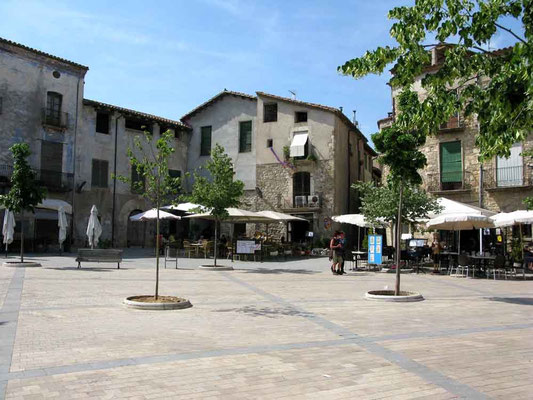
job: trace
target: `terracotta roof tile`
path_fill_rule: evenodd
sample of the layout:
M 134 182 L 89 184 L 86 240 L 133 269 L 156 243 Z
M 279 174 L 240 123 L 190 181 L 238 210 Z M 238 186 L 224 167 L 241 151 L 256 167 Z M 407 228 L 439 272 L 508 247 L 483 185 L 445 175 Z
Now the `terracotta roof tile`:
M 51 54 L 41 51 L 7 39 L 0 37 L 0 43 L 2 43 L 17 47 L 36 54 L 50 58 L 54 60 L 62 62 L 81 69 L 88 70 L 89 67 L 71 61 Z
M 141 112 L 100 102 L 88 99 L 83 99 L 83 104 L 86 105 L 92 106 L 96 108 L 102 108 L 116 111 L 148 119 L 170 125 L 174 126 L 178 126 L 190 129 L 188 125 L 180 121 L 171 120 L 169 119 Z

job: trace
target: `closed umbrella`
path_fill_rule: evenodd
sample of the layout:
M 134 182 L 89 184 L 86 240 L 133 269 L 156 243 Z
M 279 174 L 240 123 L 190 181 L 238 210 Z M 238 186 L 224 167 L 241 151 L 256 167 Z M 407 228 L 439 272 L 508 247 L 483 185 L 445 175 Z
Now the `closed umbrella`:
M 3 227 L 2 231 L 3 237 L 3 243 L 5 244 L 6 252 L 6 256 L 7 254 L 8 245 L 13 242 L 14 234 L 14 230 L 16 225 L 13 212 L 6 209 L 4 216 Z
M 97 245 L 100 237 L 102 233 L 102 228 L 100 223 L 98 219 L 98 210 L 94 204 L 91 209 L 89 220 L 86 233 L 88 238 L 89 244 L 92 249 Z
M 66 238 L 68 223 L 64 206 L 60 206 L 58 210 L 58 218 L 59 236 L 58 240 L 61 248 Z

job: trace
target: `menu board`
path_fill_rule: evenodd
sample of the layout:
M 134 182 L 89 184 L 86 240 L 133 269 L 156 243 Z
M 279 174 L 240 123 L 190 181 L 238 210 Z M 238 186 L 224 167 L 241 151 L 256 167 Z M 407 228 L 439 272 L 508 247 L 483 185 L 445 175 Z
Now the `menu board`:
M 239 254 L 254 254 L 255 251 L 261 249 L 261 243 L 256 243 L 255 241 L 251 240 L 237 240 L 236 249 L 236 253 Z
M 368 235 L 368 264 L 382 264 L 382 246 L 383 242 L 382 239 L 382 235 Z

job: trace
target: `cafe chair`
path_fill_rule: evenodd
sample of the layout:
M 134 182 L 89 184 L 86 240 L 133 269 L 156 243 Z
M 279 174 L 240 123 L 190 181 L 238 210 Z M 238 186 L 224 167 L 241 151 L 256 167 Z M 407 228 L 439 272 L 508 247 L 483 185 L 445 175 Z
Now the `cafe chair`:
M 175 261 L 175 269 L 178 269 L 178 249 L 174 247 L 168 246 L 166 246 L 165 251 L 164 266 L 165 270 L 167 266 L 167 262 Z
M 191 253 L 193 253 L 195 252 L 195 248 L 192 246 L 191 245 L 190 241 L 183 240 L 183 249 L 184 255 L 187 255 L 189 259 L 190 257 L 191 259 Z
M 467 255 L 463 254 L 462 254 L 458 256 L 458 258 L 457 265 L 451 267 L 450 274 L 451 275 L 455 276 L 468 277 L 470 265 L 470 259 Z M 455 275 L 453 271 L 455 267 Z M 465 269 L 466 271 L 466 276 L 465 273 Z

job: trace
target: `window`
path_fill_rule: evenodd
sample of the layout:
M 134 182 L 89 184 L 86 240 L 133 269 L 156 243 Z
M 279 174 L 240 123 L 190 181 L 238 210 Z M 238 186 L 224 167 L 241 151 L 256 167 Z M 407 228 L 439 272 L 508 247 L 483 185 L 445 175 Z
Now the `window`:
M 264 104 L 264 112 L 263 121 L 266 122 L 276 122 L 277 120 L 277 103 L 267 103 L 269 104 Z
M 251 152 L 252 148 L 252 121 L 245 121 L 239 123 L 239 152 L 242 153 L 247 152 Z
M 299 132 L 294 134 L 290 147 L 290 156 L 298 159 L 302 159 L 306 158 L 309 154 L 309 147 L 308 132 L 306 131 L 304 132 Z
M 109 134 L 109 129 L 110 115 L 107 113 L 101 112 L 97 112 L 96 119 L 96 132 L 104 134 Z
M 43 184 L 50 187 L 61 187 L 62 175 L 63 145 L 62 143 L 58 143 L 44 140 L 41 143 L 41 164 L 40 179 Z
M 47 103 L 45 111 L 45 124 L 54 126 L 58 127 L 61 126 L 61 117 L 62 95 L 55 92 L 47 92 Z
M 104 160 L 92 159 L 92 179 L 91 183 L 92 187 L 107 188 L 108 184 L 108 161 Z
M 128 129 L 142 131 L 147 130 L 151 132 L 152 132 L 152 125 L 146 121 L 139 119 L 130 118 L 126 118 L 125 123 L 125 128 Z
M 307 196 L 311 195 L 310 188 L 310 172 L 298 172 L 293 175 L 293 184 L 294 206 L 302 206 L 306 205 L 307 201 Z
M 273 139 L 267 139 L 267 148 L 272 148 L 273 146 Z
M 159 134 L 161 135 L 165 133 L 166 131 L 170 130 L 170 127 L 168 126 L 159 124 Z
M 181 178 L 181 172 L 182 171 L 178 170 L 169 169 L 169 176 L 172 178 Z
M 497 182 L 497 186 L 500 187 L 519 186 L 523 185 L 523 168 L 522 147 L 521 143 L 516 143 L 511 147 L 509 158 L 497 157 L 496 163 L 497 167 L 496 176 Z
M 211 152 L 211 145 L 212 127 L 210 126 L 204 126 L 206 127 L 201 127 L 201 133 L 200 154 L 202 156 L 209 156 Z
M 144 176 L 141 175 L 135 167 L 132 167 L 131 174 L 131 191 L 134 193 L 143 193 L 145 190 L 145 181 Z
M 455 141 L 453 142 L 440 143 L 440 161 L 441 167 L 440 174 L 442 190 L 447 190 L 462 189 L 462 177 L 463 173 L 462 168 L 461 141 Z
M 295 112 L 295 123 L 307 122 L 307 112 L 304 112 L 299 111 Z

